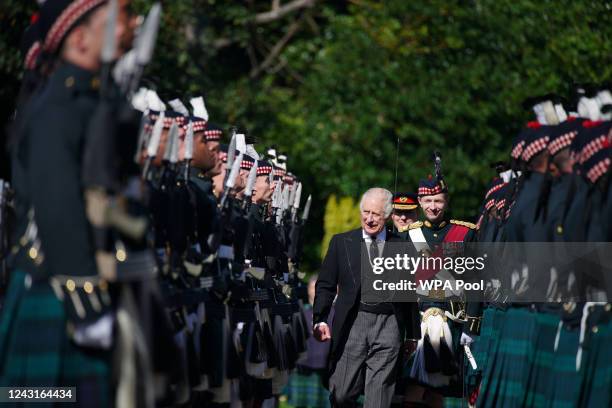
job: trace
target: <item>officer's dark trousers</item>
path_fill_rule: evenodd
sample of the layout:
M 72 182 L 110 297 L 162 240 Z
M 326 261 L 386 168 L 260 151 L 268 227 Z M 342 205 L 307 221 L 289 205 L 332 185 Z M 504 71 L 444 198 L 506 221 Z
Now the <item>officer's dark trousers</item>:
M 331 398 L 333 406 L 343 408 L 356 406 L 356 401 L 361 393 L 365 393 L 364 408 L 388 408 L 391 403 L 395 387 L 396 377 L 396 364 L 400 348 L 399 331 L 395 315 L 376 314 L 359 311 L 350 331 L 345 347 L 330 378 L 330 386 Z

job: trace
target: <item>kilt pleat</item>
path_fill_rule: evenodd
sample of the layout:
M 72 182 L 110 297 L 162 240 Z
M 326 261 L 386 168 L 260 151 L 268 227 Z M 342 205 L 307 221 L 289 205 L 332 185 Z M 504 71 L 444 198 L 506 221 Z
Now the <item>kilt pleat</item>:
M 591 313 L 587 322 L 587 336 L 584 343 L 584 352 L 579 374 L 581 379 L 580 394 L 578 406 L 583 407 L 612 407 L 612 322 L 610 310 L 605 310 L 603 306 L 598 306 L 595 311 Z
M 572 408 L 576 406 L 577 402 L 579 383 L 580 385 L 579 373 L 576 369 L 576 355 L 579 344 L 579 328 L 570 328 L 563 326 L 560 331 L 558 346 L 554 354 L 547 398 L 546 406 L 552 408 Z
M 559 314 L 548 312 L 539 312 L 535 314 L 536 318 L 536 326 L 534 354 L 529 377 L 527 380 L 527 393 L 524 405 L 528 407 L 541 407 L 545 406 L 547 400 L 550 380 L 552 373 L 554 354 L 554 347 L 555 339 L 560 320 Z
M 500 407 L 523 407 L 527 389 L 527 379 L 529 375 L 534 357 L 533 343 L 537 330 L 535 313 L 525 308 L 510 308 L 505 312 L 500 332 L 497 350 L 495 354 L 495 361 L 487 378 L 481 389 L 485 391 L 485 395 L 479 400 L 478 405 L 485 407 L 493 406 Z
M 4 357 L 8 355 L 7 348 L 9 340 L 9 335 L 13 330 L 15 320 L 14 316 L 19 307 L 19 304 L 22 298 L 22 294 L 25 290 L 24 280 L 25 278 L 25 273 L 18 271 L 13 271 L 2 307 L 2 312 L 0 316 L 0 368 L 3 364 Z
M 494 406 L 498 392 L 502 361 L 500 353 L 501 335 L 505 321 L 506 311 L 493 308 L 488 308 L 484 313 L 490 313 L 492 317 L 488 323 L 483 316 L 483 326 L 482 330 L 486 332 L 490 330 L 489 343 L 486 347 L 487 352 L 486 362 L 483 368 L 483 378 L 477 402 L 478 407 L 485 407 Z M 490 328 L 484 327 L 489 326 Z
M 16 270 L 13 274 L 0 320 L 0 386 L 33 386 L 76 387 L 76 395 L 79 406 L 103 407 L 109 406 L 112 399 L 110 384 L 110 352 L 95 350 L 89 350 L 76 346 L 70 339 L 66 330 L 66 316 L 63 305 L 56 297 L 50 286 L 45 282 L 38 282 L 27 288 L 25 284 L 25 274 Z M 41 402 L 34 406 L 41 407 Z
M 482 324 L 480 335 L 474 345 L 473 350 L 473 354 L 479 368 L 484 374 L 486 372 L 489 360 L 492 356 L 494 346 L 494 342 L 498 334 L 496 331 L 495 323 L 496 315 L 498 317 L 497 310 L 491 307 L 488 307 L 483 311 Z

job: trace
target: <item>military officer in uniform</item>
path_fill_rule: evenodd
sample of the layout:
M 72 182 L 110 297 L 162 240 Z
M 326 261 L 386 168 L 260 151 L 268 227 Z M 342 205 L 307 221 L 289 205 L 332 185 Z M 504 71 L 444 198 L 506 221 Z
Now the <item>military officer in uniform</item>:
M 409 363 L 409 376 L 412 381 L 407 388 L 405 397 L 407 402 L 429 404 L 433 406 L 442 406 L 443 397 L 460 397 L 462 389 L 461 385 L 462 371 L 462 353 L 459 348 L 460 343 L 471 344 L 471 338 L 467 333 L 477 334 L 480 318 L 476 316 L 466 316 L 465 304 L 458 295 L 450 291 L 432 289 L 417 291 L 419 295 L 419 309 L 422 315 L 421 324 L 422 338 L 418 341 L 417 349 Z M 469 241 L 477 227 L 472 223 L 450 219 L 447 215 L 449 202 L 446 184 L 438 178 L 434 179 L 430 177 L 419 183 L 418 200 L 425 219 L 409 225 L 408 236 L 416 251 L 427 256 L 442 256 L 446 244 Z M 447 271 L 418 270 L 415 275 L 417 280 L 421 279 L 426 280 L 433 277 L 444 280 L 452 279 Z
M 401 238 L 406 239 L 408 229 L 409 225 L 418 220 L 417 210 L 418 206 L 417 196 L 413 193 L 406 193 L 400 192 L 394 194 L 392 205 L 393 209 L 391 216 L 394 226 L 394 230 Z

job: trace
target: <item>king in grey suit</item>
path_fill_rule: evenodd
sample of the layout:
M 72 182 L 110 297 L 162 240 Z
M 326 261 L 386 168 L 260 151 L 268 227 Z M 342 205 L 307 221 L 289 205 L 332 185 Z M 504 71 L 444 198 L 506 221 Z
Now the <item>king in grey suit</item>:
M 380 188 L 371 188 L 363 196 L 360 204 L 361 228 L 334 236 L 331 241 L 317 281 L 313 310 L 314 336 L 321 341 L 331 341 L 329 386 L 332 405 L 338 407 L 354 407 L 360 394 L 365 393 L 364 408 L 389 407 L 393 397 L 397 373 L 398 360 L 403 339 L 418 339 L 420 335 L 418 312 L 415 303 L 366 303 L 361 300 L 361 250 L 367 250 L 370 259 L 387 253 L 385 242 L 402 241 L 384 228 L 390 215 L 392 194 L 387 190 Z M 326 321 L 336 294 L 334 325 L 331 333 Z

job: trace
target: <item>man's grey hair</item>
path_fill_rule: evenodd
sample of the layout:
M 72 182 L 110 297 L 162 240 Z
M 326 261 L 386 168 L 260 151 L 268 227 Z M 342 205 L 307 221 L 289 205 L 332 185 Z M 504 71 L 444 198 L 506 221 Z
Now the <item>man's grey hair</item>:
M 381 197 L 379 198 L 384 201 L 384 217 L 387 218 L 389 217 L 392 211 L 392 200 L 393 194 L 389 190 L 382 188 L 378 187 L 374 187 L 369 189 L 362 195 L 359 206 L 360 210 L 363 211 L 363 203 L 366 197 L 373 196 Z

